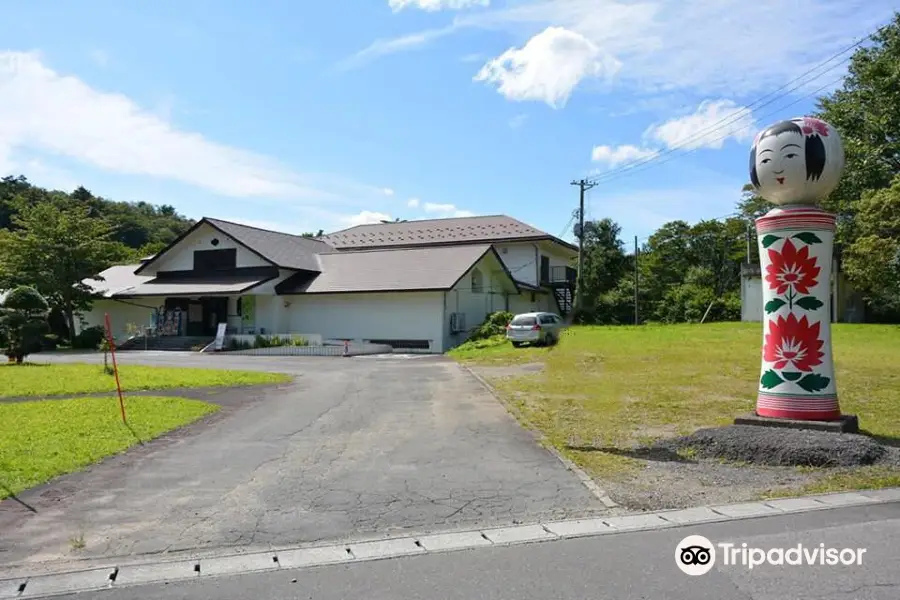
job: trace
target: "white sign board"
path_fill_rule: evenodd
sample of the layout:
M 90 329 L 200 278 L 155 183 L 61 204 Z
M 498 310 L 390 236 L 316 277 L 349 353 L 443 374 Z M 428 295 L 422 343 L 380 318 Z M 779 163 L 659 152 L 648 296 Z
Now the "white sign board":
M 215 345 L 214 347 L 216 351 L 222 350 L 224 344 L 224 340 L 227 324 L 225 323 L 219 323 L 215 340 Z

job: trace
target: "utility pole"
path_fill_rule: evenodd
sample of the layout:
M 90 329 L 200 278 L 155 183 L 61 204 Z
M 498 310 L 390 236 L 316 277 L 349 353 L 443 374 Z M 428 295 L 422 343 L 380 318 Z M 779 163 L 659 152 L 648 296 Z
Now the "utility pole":
M 584 225 L 584 209 L 585 191 L 594 187 L 597 184 L 581 178 L 581 180 L 572 181 L 570 185 L 576 185 L 579 187 L 578 234 L 578 262 L 576 280 L 576 291 L 575 304 L 573 308 L 573 316 L 577 316 L 577 311 L 583 307 L 583 283 L 584 261 L 584 233 L 583 229 Z
M 639 256 L 638 237 L 634 236 L 634 262 L 635 260 L 634 269 L 634 324 L 639 325 L 639 305 L 638 307 L 639 299 Z

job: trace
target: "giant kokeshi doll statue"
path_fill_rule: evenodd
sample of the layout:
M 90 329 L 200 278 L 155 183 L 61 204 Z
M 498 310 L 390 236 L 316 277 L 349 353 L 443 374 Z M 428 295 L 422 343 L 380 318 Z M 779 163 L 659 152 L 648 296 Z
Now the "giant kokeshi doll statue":
M 756 409 L 758 416 L 802 420 L 833 421 L 841 418 L 835 383 L 831 346 L 830 313 L 831 268 L 836 217 L 816 207 L 838 184 L 844 167 L 844 153 L 839 135 L 831 125 L 815 118 L 798 118 L 773 124 L 758 134 L 751 149 L 750 164 L 751 181 L 759 195 L 778 206 L 756 221 L 762 278 L 764 332 L 761 373 Z

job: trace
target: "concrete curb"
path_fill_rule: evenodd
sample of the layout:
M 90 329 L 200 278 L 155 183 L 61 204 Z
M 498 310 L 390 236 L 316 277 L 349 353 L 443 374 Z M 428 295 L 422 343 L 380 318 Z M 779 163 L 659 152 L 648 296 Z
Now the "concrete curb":
M 621 533 L 664 529 L 800 513 L 846 507 L 900 502 L 900 487 L 879 490 L 839 493 L 747 503 L 702 507 L 619 516 L 556 521 L 477 530 L 439 532 L 418 536 L 361 541 L 242 554 L 207 554 L 204 558 L 161 561 L 138 564 L 110 559 L 105 567 L 0 580 L 0 600 L 48 597 L 79 592 L 218 576 L 313 567 L 455 551 L 493 546 L 506 546 Z
M 493 386 L 471 368 L 462 364 L 456 363 L 478 381 L 497 401 L 501 403 L 520 425 L 527 428 L 538 440 L 541 446 L 550 453 L 578 478 L 581 483 L 607 508 L 615 508 L 619 506 L 608 495 L 587 473 L 553 447 L 542 433 L 530 425 L 518 409 L 506 401 L 501 395 L 497 393 Z

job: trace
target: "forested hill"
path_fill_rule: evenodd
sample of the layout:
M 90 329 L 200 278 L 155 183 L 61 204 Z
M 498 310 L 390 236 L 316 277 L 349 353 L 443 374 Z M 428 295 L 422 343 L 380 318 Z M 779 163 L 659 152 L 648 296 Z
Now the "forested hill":
M 121 251 L 113 254 L 132 260 L 157 252 L 190 227 L 194 222 L 180 214 L 170 205 L 152 205 L 145 202 L 133 202 L 116 201 L 96 196 L 82 186 L 69 193 L 55 190 L 50 190 L 31 184 L 23 175 L 3 177 L 0 181 L 0 230 L 16 229 L 15 218 L 22 207 L 34 206 L 46 202 L 52 203 L 63 209 L 89 207 L 89 215 L 105 221 L 112 230 L 111 240 L 122 245 Z

